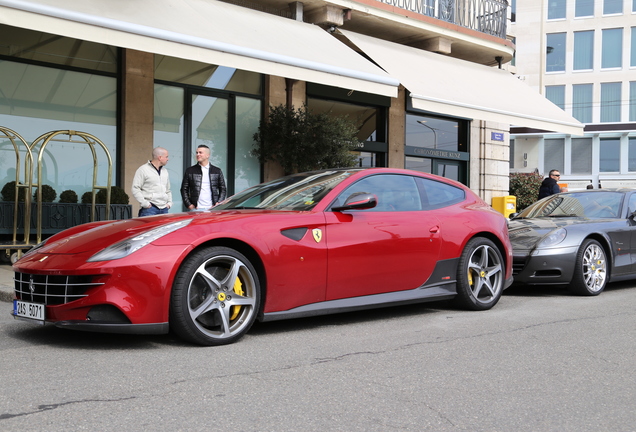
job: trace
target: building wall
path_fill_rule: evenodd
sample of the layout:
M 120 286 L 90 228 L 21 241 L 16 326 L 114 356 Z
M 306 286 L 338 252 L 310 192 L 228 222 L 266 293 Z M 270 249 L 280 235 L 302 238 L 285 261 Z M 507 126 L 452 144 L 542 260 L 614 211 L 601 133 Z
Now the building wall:
M 580 156 L 572 145 L 573 139 L 580 138 L 566 135 L 532 132 L 513 135 L 515 148 L 511 171 L 529 172 L 537 170 L 543 175 L 553 168 L 561 169 L 561 180 L 581 189 L 591 182 L 596 185 L 628 184 L 636 188 L 636 172 L 633 167 L 636 160 L 636 151 L 630 151 L 630 141 L 636 139 L 636 124 L 629 122 L 630 98 L 630 82 L 636 81 L 636 68 L 630 64 L 631 36 L 635 14 L 633 1 L 623 0 L 623 12 L 617 14 L 603 15 L 603 0 L 594 0 L 594 15 L 590 17 L 575 17 L 576 0 L 566 0 L 566 18 L 547 20 L 548 0 L 517 0 L 516 21 L 513 25 L 516 38 L 516 71 L 521 79 L 545 95 L 547 86 L 565 86 L 564 110 L 576 117 L 576 113 L 573 109 L 573 84 L 592 84 L 592 120 L 586 124 L 584 137 L 590 138 L 591 148 L 586 151 L 592 155 L 589 172 L 577 172 L 575 159 Z M 602 53 L 603 29 L 622 29 L 622 67 L 602 68 Z M 566 33 L 565 56 L 565 71 L 546 72 L 546 34 Z M 601 122 L 601 83 L 621 83 L 621 97 L 613 103 L 620 105 L 620 122 Z M 574 70 L 574 34 L 581 31 L 593 31 L 593 67 L 589 70 Z M 618 168 L 609 170 L 602 167 L 602 159 L 607 156 L 606 139 L 620 140 L 620 163 Z M 563 165 L 554 167 L 554 157 L 546 154 L 546 139 L 564 139 Z
M 474 121 L 471 127 L 470 151 L 471 157 L 469 167 L 471 189 L 478 193 L 486 202 L 491 203 L 493 197 L 507 196 L 509 188 L 509 158 L 510 154 L 508 125 L 492 122 Z M 493 133 L 502 136 L 501 141 L 493 138 Z

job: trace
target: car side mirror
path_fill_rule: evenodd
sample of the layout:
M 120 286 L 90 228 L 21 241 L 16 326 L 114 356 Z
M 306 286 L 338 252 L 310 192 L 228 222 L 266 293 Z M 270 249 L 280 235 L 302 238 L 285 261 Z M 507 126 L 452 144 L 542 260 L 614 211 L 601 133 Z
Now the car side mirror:
M 332 207 L 331 211 L 359 210 L 373 208 L 377 206 L 377 198 L 374 194 L 368 193 L 358 193 L 353 194 L 348 197 L 343 205 L 339 206 Z
M 517 217 L 520 214 L 517 212 L 513 213 L 512 212 L 509 216 L 509 219 L 513 219 Z

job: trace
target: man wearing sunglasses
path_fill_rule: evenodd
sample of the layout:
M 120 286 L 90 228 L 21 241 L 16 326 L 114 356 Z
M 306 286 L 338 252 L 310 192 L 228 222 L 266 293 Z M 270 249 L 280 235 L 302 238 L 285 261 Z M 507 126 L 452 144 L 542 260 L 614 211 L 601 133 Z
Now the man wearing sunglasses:
M 554 169 L 549 172 L 549 176 L 544 179 L 539 189 L 538 200 L 554 194 L 561 192 L 558 182 L 560 178 L 559 170 Z

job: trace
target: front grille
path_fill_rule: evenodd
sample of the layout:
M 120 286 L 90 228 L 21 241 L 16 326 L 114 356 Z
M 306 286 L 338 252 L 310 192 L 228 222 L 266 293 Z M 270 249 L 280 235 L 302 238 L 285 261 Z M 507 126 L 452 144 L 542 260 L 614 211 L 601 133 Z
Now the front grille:
M 526 264 L 526 258 L 524 257 L 519 258 L 515 257 L 513 257 L 512 270 L 513 277 L 514 276 L 518 274 L 525 268 Z
M 38 275 L 16 272 L 14 279 L 16 297 L 21 300 L 31 302 L 43 304 L 48 306 L 65 304 L 79 299 L 86 296 L 86 292 L 93 287 L 102 285 L 102 283 L 96 283 L 92 282 L 94 276 L 90 275 L 78 276 L 48 275 Z

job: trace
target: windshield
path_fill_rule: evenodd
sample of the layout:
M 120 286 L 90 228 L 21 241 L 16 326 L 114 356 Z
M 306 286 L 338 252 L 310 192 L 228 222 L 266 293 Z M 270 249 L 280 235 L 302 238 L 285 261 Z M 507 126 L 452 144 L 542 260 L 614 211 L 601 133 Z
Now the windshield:
M 518 217 L 523 218 L 552 217 L 575 217 L 598 218 L 609 218 L 618 217 L 620 213 L 620 207 L 623 197 L 621 192 L 590 192 L 568 193 L 553 195 L 537 202 L 533 204 L 520 213 Z
M 311 172 L 292 175 L 269 182 L 261 184 L 245 190 L 231 197 L 224 202 L 214 207 L 214 210 L 241 209 L 259 209 L 303 211 L 310 210 L 336 186 L 342 181 L 358 170 L 351 170 L 334 170 Z

